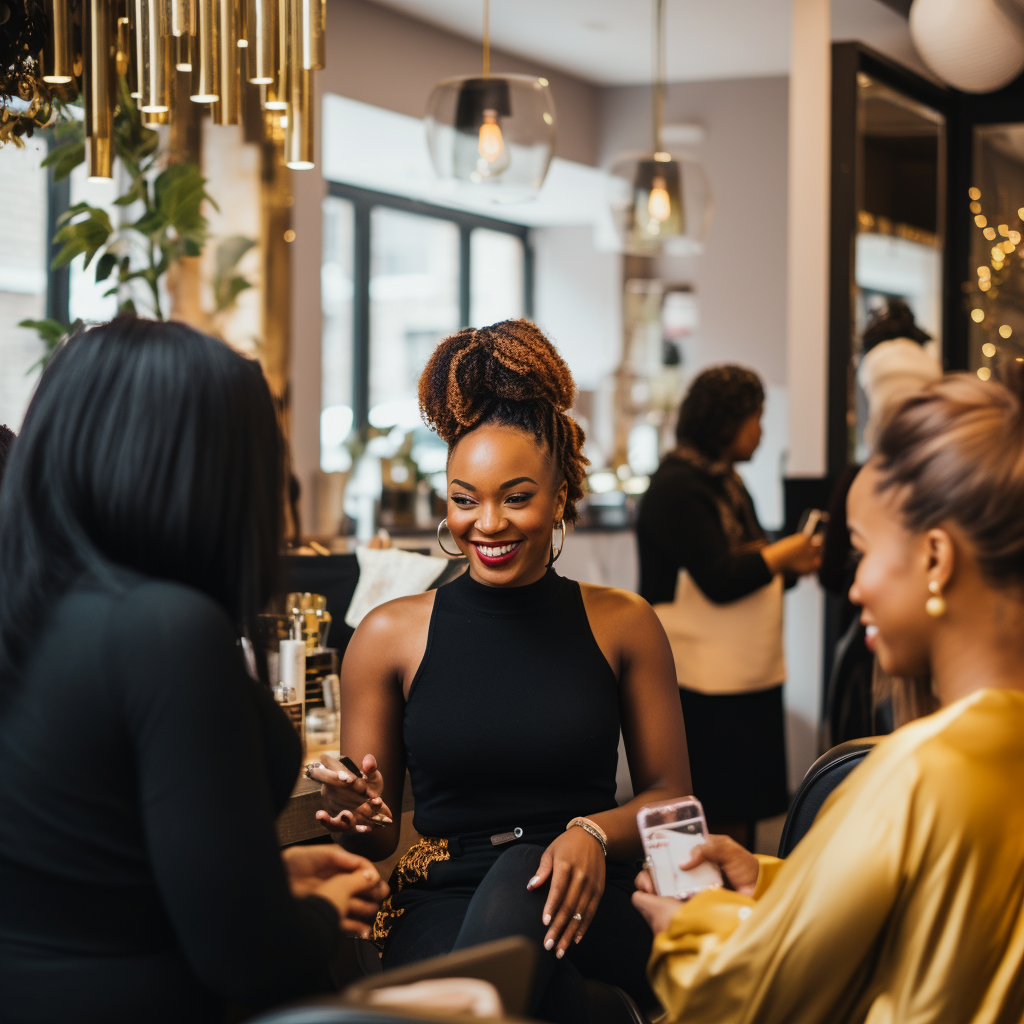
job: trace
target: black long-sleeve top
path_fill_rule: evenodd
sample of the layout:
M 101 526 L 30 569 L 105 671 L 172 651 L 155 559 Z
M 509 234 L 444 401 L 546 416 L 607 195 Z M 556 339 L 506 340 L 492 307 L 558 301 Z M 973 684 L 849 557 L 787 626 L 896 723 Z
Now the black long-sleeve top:
M 297 735 L 269 694 L 248 676 L 232 623 L 218 603 L 190 588 L 112 568 L 113 580 L 84 579 L 56 603 L 19 680 L 0 679 L 0 1022 L 63 1021 L 117 1023 L 222 1021 L 227 1004 L 257 1007 L 331 988 L 328 964 L 339 937 L 337 912 L 317 897 L 292 898 L 277 846 L 275 820 L 297 776 L 301 753 Z
M 637 525 L 640 571 L 640 594 L 652 604 L 674 601 L 679 570 L 686 569 L 705 596 L 715 603 L 727 603 L 748 595 L 771 581 L 772 575 L 760 553 L 755 551 L 735 555 L 731 554 L 717 504 L 721 482 L 679 459 L 667 456 L 658 468 L 641 503 Z

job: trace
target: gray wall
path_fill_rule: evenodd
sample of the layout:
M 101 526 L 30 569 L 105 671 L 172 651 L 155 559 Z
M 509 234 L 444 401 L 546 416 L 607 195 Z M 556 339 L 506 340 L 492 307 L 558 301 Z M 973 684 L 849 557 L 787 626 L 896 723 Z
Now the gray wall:
M 687 151 L 703 164 L 710 178 L 716 211 L 704 254 L 698 258 L 663 260 L 659 275 L 695 284 L 701 321 L 689 369 L 724 361 L 736 361 L 753 367 L 771 384 L 786 384 L 786 291 L 788 78 L 772 77 L 669 85 L 664 116 L 667 124 L 698 123 L 707 130 L 704 142 Z M 649 148 L 651 133 L 650 91 L 643 87 L 621 87 L 604 90 L 601 162 L 609 161 L 616 152 Z

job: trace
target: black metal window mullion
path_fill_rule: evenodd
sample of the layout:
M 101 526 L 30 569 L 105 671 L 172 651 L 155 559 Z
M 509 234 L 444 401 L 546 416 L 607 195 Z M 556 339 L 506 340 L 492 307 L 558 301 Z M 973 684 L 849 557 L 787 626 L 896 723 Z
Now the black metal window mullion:
M 471 312 L 471 234 L 473 229 L 468 224 L 460 224 L 459 289 L 460 327 L 464 328 L 470 326 Z
M 353 414 L 354 428 L 363 435 L 368 424 L 369 400 L 370 344 L 370 293 L 371 232 L 370 228 L 371 204 L 364 201 L 354 201 L 354 248 L 353 275 Z
M 46 317 L 68 324 L 70 318 L 70 266 L 52 270 L 52 262 L 62 247 L 53 241 L 58 227 L 58 218 L 70 207 L 70 178 L 66 177 L 61 181 L 54 181 L 54 170 L 51 166 L 47 171 L 47 209 L 46 214 L 47 250 L 47 263 Z M 47 148 L 50 152 L 57 144 L 52 132 L 46 133 Z

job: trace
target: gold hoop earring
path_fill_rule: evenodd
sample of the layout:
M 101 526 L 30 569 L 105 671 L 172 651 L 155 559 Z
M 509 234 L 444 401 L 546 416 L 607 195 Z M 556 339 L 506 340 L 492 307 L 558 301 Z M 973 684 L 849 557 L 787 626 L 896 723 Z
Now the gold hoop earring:
M 445 548 L 441 539 L 441 530 L 447 528 L 447 519 L 446 517 L 438 524 L 437 535 L 437 542 L 442 551 L 451 557 L 461 557 L 462 553 L 460 549 L 454 553 Z
M 933 580 L 929 582 L 928 589 L 931 595 L 926 602 L 925 608 L 928 615 L 934 618 L 940 618 L 947 612 L 947 604 L 941 593 L 941 588 L 937 581 Z
M 551 545 L 551 556 L 547 567 L 551 567 L 561 554 L 564 547 L 566 532 L 564 518 L 555 523 L 553 529 L 560 530 L 561 534 L 560 544 L 557 551 Z

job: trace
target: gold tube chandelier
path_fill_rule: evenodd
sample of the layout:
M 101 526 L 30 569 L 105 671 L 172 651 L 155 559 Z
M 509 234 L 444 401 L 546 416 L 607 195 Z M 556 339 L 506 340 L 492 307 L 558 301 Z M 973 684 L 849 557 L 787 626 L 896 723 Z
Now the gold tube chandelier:
M 242 110 L 258 104 L 263 108 L 268 138 L 284 144 L 283 162 L 295 170 L 314 167 L 314 71 L 325 67 L 325 0 L 81 0 L 44 0 L 47 30 L 39 62 L 39 77 L 52 85 L 80 81 L 85 117 L 89 177 L 102 179 L 113 177 L 113 115 L 121 94 L 116 76 L 122 76 L 147 125 L 175 120 L 174 96 L 183 80 L 193 103 L 210 105 L 213 122 L 222 125 L 239 125 Z

